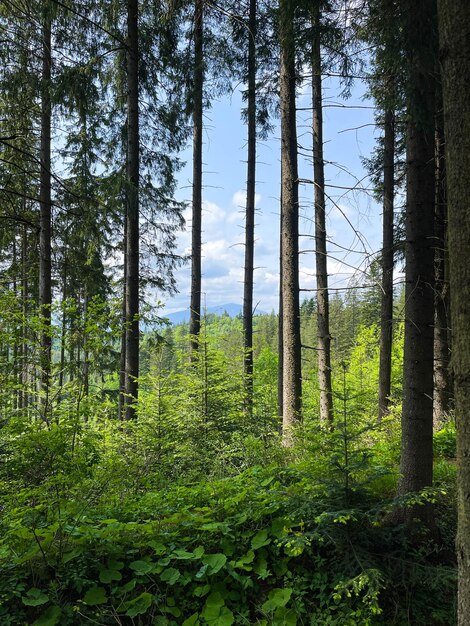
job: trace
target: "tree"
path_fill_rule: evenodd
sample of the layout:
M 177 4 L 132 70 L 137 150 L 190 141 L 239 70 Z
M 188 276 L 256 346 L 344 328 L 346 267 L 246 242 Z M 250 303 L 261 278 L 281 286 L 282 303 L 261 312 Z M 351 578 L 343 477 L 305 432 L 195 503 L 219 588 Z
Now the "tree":
M 405 226 L 406 238 L 404 374 L 401 460 L 400 469 L 402 476 L 399 488 L 401 494 L 418 491 L 432 484 L 433 470 L 433 366 L 434 284 L 434 187 L 435 183 L 434 150 L 435 83 L 436 45 L 436 4 L 427 0 L 408 0 L 401 5 L 403 13 L 408 76 L 407 81 L 407 118 L 406 141 L 407 177 Z M 419 511 L 425 518 L 428 513 L 427 509 Z M 419 512 L 414 510 L 410 513 L 414 515 Z
M 387 415 L 390 403 L 392 352 L 393 330 L 393 284 L 394 250 L 393 229 L 394 217 L 394 193 L 395 117 L 394 112 L 390 109 L 386 109 L 384 116 L 383 184 L 382 253 L 382 276 L 381 285 L 382 289 L 381 306 L 380 335 L 379 399 L 379 421 Z
M 195 0 L 194 21 L 194 59 L 192 89 L 193 150 L 192 214 L 191 268 L 191 283 L 190 320 L 189 325 L 192 359 L 198 350 L 199 337 L 201 326 L 201 258 L 202 236 L 202 144 L 203 122 L 203 94 L 204 72 L 203 43 L 203 24 L 204 4 L 203 0 Z
M 280 62 L 280 106 L 281 128 L 281 238 L 282 310 L 283 322 L 282 326 L 283 340 L 283 441 L 285 445 L 292 445 L 292 429 L 301 418 L 301 348 L 300 333 L 298 233 L 299 210 L 298 187 L 296 112 L 296 87 L 294 9 L 296 4 L 291 0 L 279 0 Z
M 438 0 L 440 49 L 443 91 L 448 201 L 448 222 L 452 331 L 452 357 L 455 391 L 457 435 L 458 495 L 458 519 L 457 552 L 459 569 L 458 614 L 458 626 L 466 626 L 470 612 L 470 501 L 468 497 L 470 489 L 470 311 L 470 211 L 468 190 L 470 183 L 470 39 L 468 35 L 468 25 L 470 21 L 470 4 L 465 0 Z
M 329 302 L 327 262 L 325 184 L 323 148 L 323 121 L 321 55 L 320 39 L 321 21 L 320 0 L 318 0 L 313 10 L 312 23 L 313 36 L 312 49 L 312 94 L 313 116 L 313 148 L 315 212 L 315 248 L 317 299 L 318 372 L 320 392 L 320 420 L 325 424 L 333 425 L 333 403 L 331 357 L 331 341 L 329 319 Z
M 52 228 L 51 171 L 51 118 L 52 114 L 51 97 L 52 40 L 50 7 L 46 4 L 42 18 L 42 65 L 41 88 L 41 128 L 40 151 L 40 180 L 39 203 L 40 210 L 39 223 L 39 307 L 42 324 L 41 333 L 41 386 L 43 409 L 43 419 L 49 420 L 50 403 L 51 349 L 52 345 L 51 326 L 52 286 L 52 273 L 51 264 L 52 250 L 51 246 Z
M 247 180 L 246 203 L 244 291 L 243 302 L 244 355 L 245 399 L 245 409 L 248 416 L 252 416 L 253 406 L 253 290 L 254 256 L 255 204 L 256 177 L 256 60 L 257 0 L 250 0 L 248 26 L 247 32 L 248 44 L 247 79 L 248 87 L 247 100 Z
M 450 335 L 450 303 L 447 228 L 447 202 L 444 121 L 443 117 L 441 85 L 439 83 L 437 96 L 438 100 L 436 119 L 436 200 L 435 217 L 436 221 L 435 244 L 435 317 L 434 340 L 434 394 L 433 398 L 434 412 L 434 426 L 436 430 L 442 427 L 451 407 L 452 391 L 452 386 L 450 360 L 451 356 Z
M 137 400 L 138 391 L 139 359 L 139 204 L 139 91 L 138 64 L 139 56 L 138 35 L 138 0 L 128 0 L 127 7 L 127 157 L 126 214 L 125 272 L 126 279 L 125 290 L 125 315 L 126 319 L 125 336 L 125 382 L 124 393 L 125 397 L 124 416 L 126 420 L 135 417 L 135 407 L 133 403 Z

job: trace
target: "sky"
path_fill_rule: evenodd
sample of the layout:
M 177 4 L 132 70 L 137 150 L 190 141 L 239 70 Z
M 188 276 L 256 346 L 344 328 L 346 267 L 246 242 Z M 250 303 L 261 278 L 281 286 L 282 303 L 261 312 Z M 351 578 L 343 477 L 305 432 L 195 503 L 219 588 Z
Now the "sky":
M 365 83 L 357 81 L 348 100 L 339 98 L 340 87 L 336 79 L 323 80 L 324 112 L 324 155 L 326 162 L 327 222 L 329 283 L 331 290 L 345 288 L 353 282 L 362 281 L 369 262 L 381 245 L 381 209 L 371 198 L 371 194 L 358 189 L 370 186 L 361 159 L 370 156 L 378 132 L 374 124 L 374 112 L 370 101 L 364 99 Z M 232 303 L 242 304 L 243 294 L 245 181 L 246 177 L 246 128 L 241 119 L 241 94 L 237 92 L 216 102 L 205 113 L 204 143 L 203 238 L 202 274 L 203 307 Z M 279 282 L 279 238 L 280 132 L 277 124 L 271 138 L 258 144 L 255 248 L 254 303 L 261 312 L 277 311 Z M 313 295 L 315 286 L 315 269 L 313 233 L 313 186 L 309 183 L 300 185 L 300 286 L 303 298 Z M 188 162 L 180 173 L 177 199 L 189 201 L 185 214 L 186 228 L 178 238 L 178 252 L 189 254 L 191 238 L 191 147 L 182 156 Z M 191 267 L 189 263 L 177 272 L 176 277 L 179 293 L 173 297 L 161 296 L 165 314 L 189 308 Z M 311 94 L 307 88 L 298 97 L 298 141 L 307 154 L 311 152 L 311 112 L 302 110 L 311 107 Z M 311 159 L 299 160 L 299 179 L 311 180 L 313 176 Z M 357 190 L 351 191 L 342 188 L 355 186 Z

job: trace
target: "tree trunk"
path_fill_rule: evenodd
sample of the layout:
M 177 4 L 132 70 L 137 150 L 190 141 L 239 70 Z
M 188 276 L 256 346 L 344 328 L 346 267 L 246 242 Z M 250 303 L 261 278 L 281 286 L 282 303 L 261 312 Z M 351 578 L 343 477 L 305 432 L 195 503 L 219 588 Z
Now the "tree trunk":
M 281 50 L 280 69 L 281 162 L 281 228 L 282 250 L 281 262 L 282 284 L 283 342 L 283 443 L 288 446 L 293 444 L 292 428 L 301 420 L 301 355 L 298 264 L 299 264 L 298 239 L 298 229 L 299 213 L 296 117 L 295 76 L 295 47 L 293 22 L 294 16 L 294 0 L 280 0 L 280 46 Z
M 60 400 L 65 378 L 65 364 L 66 342 L 66 331 L 67 313 L 66 309 L 67 293 L 67 278 L 68 280 L 67 272 L 68 268 L 67 251 L 67 237 L 65 237 L 64 241 L 62 284 L 62 314 L 61 329 L 60 352 L 59 374 L 58 387 L 58 403 Z
M 379 384 L 379 408 L 378 417 L 379 421 L 388 414 L 390 402 L 392 353 L 393 321 L 393 269 L 394 265 L 393 242 L 394 212 L 394 158 L 395 138 L 394 113 L 390 110 L 386 110 L 384 118 L 383 193 L 383 235 L 382 262 L 380 347 Z
M 126 365 L 126 309 L 127 267 L 127 255 L 126 251 L 127 233 L 127 217 L 125 214 L 124 219 L 124 246 L 123 254 L 124 258 L 123 267 L 123 280 L 122 303 L 121 315 L 122 319 L 122 326 L 120 340 L 121 345 L 120 350 L 119 388 L 120 392 L 119 397 L 119 403 L 118 418 L 122 421 L 125 417 L 124 411 L 125 407 L 125 403 Z
M 247 110 L 248 116 L 247 179 L 246 213 L 245 236 L 245 259 L 243 313 L 244 343 L 244 354 L 245 412 L 248 418 L 252 418 L 253 408 L 253 295 L 254 251 L 255 203 L 256 173 L 256 18 L 257 0 L 250 0 L 250 6 L 248 36 L 248 101 Z
M 329 304 L 325 208 L 325 192 L 323 142 L 322 78 L 321 73 L 320 24 L 320 4 L 317 2 L 312 22 L 313 33 L 312 66 L 313 139 L 313 153 L 315 197 L 315 251 L 317 298 L 318 371 L 320 392 L 320 422 L 332 426 L 334 417 L 333 410 L 332 376 L 331 367 L 331 340 L 329 322 Z
M 126 307 L 125 388 L 125 419 L 131 419 L 135 417 L 135 402 L 138 396 L 139 354 L 139 200 L 139 118 L 138 85 L 138 0 L 128 0 L 127 9 L 127 87 L 128 91 L 127 100 L 127 229 L 125 262 L 127 267 L 125 298 Z
M 470 40 L 468 32 L 470 21 L 470 3 L 466 0 L 439 0 L 440 53 L 442 72 L 445 124 L 448 202 L 448 231 L 452 328 L 452 359 L 455 389 L 455 408 L 457 428 L 458 510 L 457 550 L 459 571 L 458 610 L 458 626 L 467 626 L 470 613 L 470 393 L 470 200 L 468 192 L 470 185 Z
M 279 426 L 279 431 L 282 435 L 283 413 L 283 317 L 282 294 L 282 270 L 281 268 L 279 283 L 279 302 L 278 325 L 278 387 L 277 391 Z M 282 230 L 281 228 L 279 246 L 279 265 L 282 269 Z M 281 198 L 281 207 L 282 205 L 282 196 Z
M 435 313 L 434 348 L 434 430 L 440 430 L 449 412 L 452 392 L 450 369 L 450 301 L 448 269 L 447 230 L 447 200 L 446 183 L 445 146 L 442 110 L 442 101 L 440 105 L 436 121 L 436 222 L 435 245 Z
M 48 422 L 50 418 L 51 350 L 51 306 L 52 302 L 51 257 L 51 236 L 52 226 L 51 193 L 51 107 L 50 89 L 52 56 L 51 51 L 51 22 L 49 17 L 45 17 L 43 28 L 42 55 L 41 115 L 41 132 L 40 147 L 41 153 L 39 201 L 40 213 L 39 246 L 40 251 L 39 266 L 39 302 L 41 321 L 41 339 L 40 344 L 41 356 L 40 360 L 41 374 L 40 378 L 41 388 L 42 418 Z
M 435 68 L 434 34 L 436 26 L 435 3 L 428 0 L 408 0 L 404 5 L 406 19 L 407 53 L 409 61 L 409 72 L 406 145 L 407 155 L 407 178 L 405 230 L 406 236 L 404 378 L 402 421 L 401 473 L 402 477 L 399 487 L 400 494 L 418 491 L 432 484 L 433 470 L 433 336 L 434 314 L 434 233 L 435 175 L 434 144 L 435 84 L 433 79 Z M 426 507 L 417 507 L 407 511 L 407 517 L 418 516 L 431 526 L 430 508 Z
M 204 78 L 203 55 L 203 0 L 195 0 L 194 47 L 193 103 L 193 172 L 192 195 L 192 234 L 191 257 L 192 262 L 191 275 L 190 317 L 189 328 L 192 360 L 198 352 L 201 324 L 201 258 L 202 236 L 202 143 L 203 121 L 203 82 Z

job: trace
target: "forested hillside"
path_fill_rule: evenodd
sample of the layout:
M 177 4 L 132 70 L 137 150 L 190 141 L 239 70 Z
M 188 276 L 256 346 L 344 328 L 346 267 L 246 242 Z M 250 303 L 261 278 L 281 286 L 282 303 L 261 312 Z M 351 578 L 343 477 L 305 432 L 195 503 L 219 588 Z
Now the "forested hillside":
M 0 624 L 42 626 L 96 624 L 181 626 L 466 625 L 470 622 L 470 387 L 470 163 L 470 4 L 465 0 L 145 0 L 109 1 L 8 0 L 0 4 L 0 253 Z M 208 117 L 212 103 L 242 93 L 246 174 L 243 243 L 243 303 L 239 315 L 207 313 L 204 260 L 212 241 L 205 241 L 207 172 L 205 152 L 212 131 Z M 362 161 L 367 172 L 348 189 L 332 180 L 324 135 L 329 119 L 324 106 L 370 109 L 347 99 L 359 81 L 374 108 L 376 145 Z M 279 163 L 276 254 L 280 260 L 271 284 L 279 286 L 276 311 L 260 314 L 255 294 L 260 243 L 257 201 L 261 147 L 279 135 L 272 163 Z M 337 199 L 348 193 L 375 205 L 382 246 L 359 266 L 351 261 L 352 280 L 332 274 L 335 250 L 353 254 L 364 236 Z M 163 314 L 161 301 L 179 290 L 179 267 L 190 268 L 189 320 L 172 326 Z M 352 234 L 353 244 L 338 239 L 328 215 L 335 210 Z M 311 252 L 313 289 L 302 287 L 300 257 Z M 191 171 L 190 202 L 181 201 L 183 154 Z M 178 234 L 186 229 L 191 239 L 188 254 L 179 253 Z M 325 85 L 337 87 L 334 104 L 324 93 Z

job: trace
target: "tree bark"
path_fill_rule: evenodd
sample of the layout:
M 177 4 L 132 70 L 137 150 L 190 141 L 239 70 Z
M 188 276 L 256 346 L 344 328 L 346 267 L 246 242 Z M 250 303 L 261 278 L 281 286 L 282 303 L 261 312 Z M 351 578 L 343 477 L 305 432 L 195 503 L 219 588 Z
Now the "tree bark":
M 433 336 L 434 314 L 434 240 L 435 170 L 434 163 L 435 67 L 434 34 L 436 27 L 435 3 L 428 0 L 408 0 L 402 4 L 405 11 L 409 81 L 408 86 L 406 157 L 407 161 L 407 177 L 405 229 L 406 237 L 404 375 L 402 422 L 401 471 L 402 478 L 399 487 L 400 494 L 418 491 L 432 484 L 433 470 Z M 430 507 L 416 507 L 406 512 L 407 517 L 418 516 L 432 526 Z
M 121 315 L 122 321 L 122 325 L 120 341 L 121 345 L 120 350 L 119 388 L 120 388 L 118 417 L 122 421 L 125 417 L 124 411 L 126 402 L 125 401 L 126 369 L 126 309 L 127 269 L 127 254 L 126 250 L 127 234 L 127 214 L 124 217 L 124 246 L 123 254 L 124 258 L 123 267 L 123 280 L 122 303 Z
M 325 189 L 323 143 L 323 119 L 320 32 L 320 5 L 317 1 L 312 22 L 313 31 L 312 68 L 313 138 L 313 155 L 315 196 L 315 250 L 316 272 L 317 302 L 318 370 L 320 393 L 320 420 L 323 424 L 327 424 L 331 427 L 334 421 L 331 361 L 331 341 L 329 319 L 329 298 L 328 285 L 325 204 Z
M 382 278 L 380 344 L 379 387 L 379 408 L 378 417 L 379 421 L 388 414 L 390 405 L 393 325 L 393 271 L 394 265 L 393 242 L 394 210 L 394 166 L 395 140 L 394 113 L 390 110 L 386 110 L 384 118 L 384 146 L 383 179 L 383 234 L 382 261 Z
M 283 313 L 282 296 L 283 298 L 282 289 L 282 271 L 281 269 L 279 280 L 279 301 L 278 324 L 278 387 L 277 391 L 278 411 L 279 422 L 278 426 L 280 434 L 282 434 L 283 414 Z M 282 268 L 282 228 L 280 229 L 279 252 L 279 267 Z M 282 195 L 281 197 L 281 207 L 282 205 Z
M 288 446 L 293 444 L 293 428 L 301 420 L 301 353 L 298 267 L 299 263 L 298 234 L 299 212 L 296 115 L 295 78 L 294 4 L 293 0 L 280 0 L 280 46 L 281 50 L 280 69 L 281 159 L 281 228 L 282 250 L 281 255 L 283 334 L 283 444 Z
M 51 43 L 51 21 L 49 16 L 44 17 L 42 44 L 42 74 L 41 97 L 41 130 L 40 149 L 41 153 L 39 205 L 40 210 L 39 247 L 40 251 L 39 268 L 39 302 L 41 322 L 41 339 L 40 344 L 41 356 L 40 360 L 41 372 L 40 380 L 41 392 L 42 414 L 44 420 L 48 422 L 50 418 L 51 348 L 52 343 L 51 330 L 52 283 L 51 274 L 51 241 L 52 221 L 51 198 L 51 118 L 52 110 L 50 92 L 52 58 Z
M 127 7 L 127 155 L 127 226 L 126 249 L 126 290 L 125 294 L 126 312 L 125 387 L 125 419 L 131 419 L 135 417 L 135 403 L 138 397 L 139 353 L 139 199 L 139 144 L 138 59 L 139 55 L 138 38 L 138 0 L 128 0 Z
M 434 430 L 440 430 L 449 412 L 452 392 L 452 387 L 450 371 L 450 301 L 448 267 L 447 232 L 447 202 L 446 181 L 445 144 L 442 109 L 441 101 L 436 121 L 436 205 L 435 216 L 436 222 L 435 245 L 435 313 L 434 348 Z
M 256 18 L 257 0 L 250 0 L 250 6 L 248 30 L 248 89 L 247 118 L 248 130 L 247 153 L 247 184 L 246 207 L 245 242 L 244 294 L 243 303 L 244 354 L 245 413 L 248 418 L 252 418 L 253 410 L 253 294 L 254 272 L 254 245 L 255 211 L 256 167 L 256 29 L 257 23 Z
M 191 271 L 190 319 L 189 324 L 191 359 L 194 359 L 199 347 L 199 340 L 201 325 L 201 287 L 202 283 L 201 272 L 202 262 L 201 258 L 202 238 L 202 144 L 203 122 L 203 84 L 204 78 L 203 55 L 203 0 L 195 0 L 194 47 L 193 101 L 193 172 L 192 195 L 192 233 L 191 256 L 192 263 Z
M 468 192 L 470 185 L 470 40 L 468 28 L 470 21 L 470 3 L 466 0 L 439 0 L 440 55 L 442 66 L 442 72 L 445 124 L 448 203 L 448 224 L 452 333 L 452 359 L 455 389 L 455 408 L 457 428 L 458 506 L 457 554 L 459 571 L 458 608 L 458 626 L 467 626 L 470 613 L 470 391 L 470 198 Z

